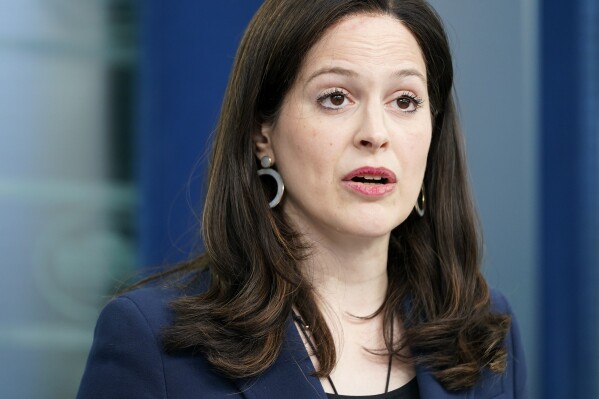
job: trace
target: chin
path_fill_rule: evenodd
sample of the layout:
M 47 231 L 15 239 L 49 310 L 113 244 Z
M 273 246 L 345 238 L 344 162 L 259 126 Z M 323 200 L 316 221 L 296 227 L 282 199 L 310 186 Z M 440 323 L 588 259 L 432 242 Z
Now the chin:
M 360 212 L 355 208 L 354 211 L 347 214 L 341 223 L 346 225 L 347 231 L 351 231 L 354 235 L 374 238 L 387 235 L 404 221 L 408 217 L 409 212 L 405 212 L 398 213 L 396 209 L 394 213 L 387 209 L 379 209 L 375 212 Z
M 379 226 L 371 228 L 357 230 L 353 230 L 352 235 L 357 237 L 370 238 L 374 239 L 377 238 L 385 237 L 389 236 L 391 232 L 396 226 L 388 226 L 384 227 L 382 226 L 378 227 Z
M 343 226 L 339 226 L 338 231 L 343 232 L 347 235 L 352 236 L 366 238 L 379 238 L 388 236 L 394 228 L 395 229 L 401 222 L 399 221 L 391 221 L 388 217 L 383 219 L 371 219 L 364 222 L 359 222 L 348 224 L 346 220 Z
M 286 215 L 299 230 L 305 233 L 313 232 L 323 236 L 331 235 L 330 239 L 337 235 L 359 238 L 379 238 L 388 236 L 392 230 L 402 223 L 409 214 L 409 210 L 398 213 L 396 208 L 390 210 L 388 206 L 375 205 L 371 204 L 358 206 L 345 204 L 323 207 L 316 204 L 312 207 L 296 207 L 294 203 L 286 202 L 285 207 Z

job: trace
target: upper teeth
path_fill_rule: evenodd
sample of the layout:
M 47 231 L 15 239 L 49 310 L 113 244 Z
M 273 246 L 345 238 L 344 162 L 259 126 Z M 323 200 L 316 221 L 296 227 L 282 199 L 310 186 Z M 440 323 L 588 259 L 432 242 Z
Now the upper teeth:
M 365 175 L 361 175 L 363 176 L 358 176 L 367 180 L 382 180 L 382 178 L 381 176 Z

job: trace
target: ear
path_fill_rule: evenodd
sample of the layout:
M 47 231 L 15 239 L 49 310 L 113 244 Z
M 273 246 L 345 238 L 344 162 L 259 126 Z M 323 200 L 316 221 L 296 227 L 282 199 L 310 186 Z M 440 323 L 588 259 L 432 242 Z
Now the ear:
M 254 153 L 259 160 L 266 156 L 270 157 L 274 162 L 274 155 L 272 147 L 272 141 L 271 139 L 274 126 L 271 122 L 265 123 L 260 126 L 260 129 L 256 130 L 252 135 L 252 139 L 254 148 Z

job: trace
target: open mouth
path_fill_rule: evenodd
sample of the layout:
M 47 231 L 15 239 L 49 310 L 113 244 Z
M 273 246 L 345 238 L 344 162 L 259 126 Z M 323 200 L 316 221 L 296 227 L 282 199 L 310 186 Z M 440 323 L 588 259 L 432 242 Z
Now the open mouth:
M 389 179 L 385 177 L 379 176 L 369 176 L 365 175 L 367 176 L 355 176 L 351 178 L 351 181 L 359 183 L 367 184 L 380 185 L 387 184 L 389 181 Z
M 375 198 L 379 198 L 388 195 L 394 191 L 396 187 L 397 178 L 393 171 L 384 167 L 379 167 L 365 166 L 356 169 L 346 175 L 343 179 L 344 184 L 346 188 L 364 197 Z
M 395 174 L 391 170 L 384 167 L 363 166 L 353 170 L 342 179 L 345 183 L 347 187 L 362 194 L 366 194 L 369 196 L 373 196 L 383 195 L 392 191 L 396 185 L 397 179 Z

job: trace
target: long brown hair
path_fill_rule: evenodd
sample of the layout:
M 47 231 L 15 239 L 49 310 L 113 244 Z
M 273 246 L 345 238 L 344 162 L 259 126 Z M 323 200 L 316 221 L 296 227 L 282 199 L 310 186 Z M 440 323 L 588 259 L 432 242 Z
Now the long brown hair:
M 263 123 L 275 120 L 283 100 L 297 76 L 307 52 L 331 26 L 347 16 L 362 13 L 394 16 L 412 32 L 422 50 L 426 65 L 433 122 L 433 132 L 424 182 L 427 209 L 423 218 L 413 213 L 392 232 L 388 262 L 389 284 L 385 302 L 381 309 L 387 350 L 397 356 L 406 345 L 411 349 L 414 361 L 432 367 L 435 375 L 447 389 L 454 390 L 473 386 L 486 366 L 497 373 L 505 370 L 506 356 L 503 341 L 510 324 L 509 316 L 491 313 L 489 291 L 480 269 L 480 234 L 469 187 L 461 134 L 452 97 L 453 67 L 447 39 L 438 15 L 424 0 L 266 0 L 249 25 L 241 42 L 226 91 L 213 147 L 202 226 L 206 254 L 177 269 L 198 271 L 208 266 L 211 276 L 210 288 L 202 294 L 182 296 L 171 302 L 177 320 L 165 330 L 164 343 L 168 350 L 198 349 L 219 372 L 234 378 L 257 375 L 272 365 L 281 350 L 286 324 L 294 305 L 311 327 L 320 367 L 317 376 L 327 376 L 335 366 L 336 356 L 332 335 L 316 305 L 315 295 L 298 266 L 310 251 L 279 208 L 268 208 L 268 196 L 257 175 L 258 166 L 253 150 L 251 136 Z M 389 331 L 395 316 L 405 323 L 405 333 L 395 343 Z

